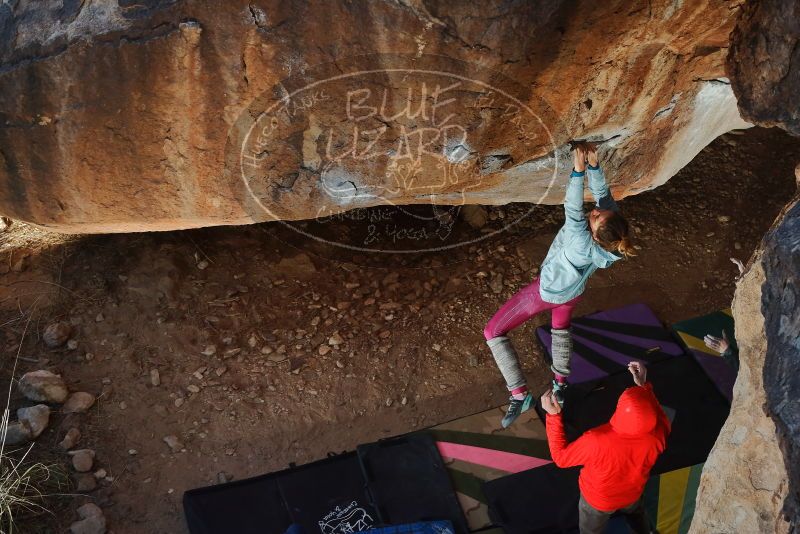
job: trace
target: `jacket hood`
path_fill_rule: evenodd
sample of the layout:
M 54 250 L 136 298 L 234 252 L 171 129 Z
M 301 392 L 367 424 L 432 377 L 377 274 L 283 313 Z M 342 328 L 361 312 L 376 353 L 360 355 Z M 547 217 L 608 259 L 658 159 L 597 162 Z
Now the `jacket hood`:
M 636 386 L 626 389 L 620 397 L 615 412 L 609 422 L 615 432 L 625 435 L 639 435 L 651 432 L 656 427 L 657 415 L 651 397 L 643 387 Z
M 591 259 L 599 268 L 606 268 L 616 261 L 620 259 L 620 256 L 605 249 L 593 240 L 592 241 Z

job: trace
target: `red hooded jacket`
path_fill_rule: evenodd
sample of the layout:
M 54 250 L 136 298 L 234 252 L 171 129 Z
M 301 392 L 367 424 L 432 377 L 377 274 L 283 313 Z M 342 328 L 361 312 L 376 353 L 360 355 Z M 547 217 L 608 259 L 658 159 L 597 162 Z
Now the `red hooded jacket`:
M 547 415 L 546 429 L 552 458 L 556 465 L 563 468 L 582 465 L 579 480 L 580 490 L 587 502 L 596 509 L 602 511 L 614 511 L 634 503 L 642 494 L 651 469 L 660 453 L 664 450 L 670 424 L 655 396 L 650 383 L 626 389 L 619 398 L 616 410 L 609 423 L 594 428 L 586 432 L 572 443 L 567 443 L 561 415 Z

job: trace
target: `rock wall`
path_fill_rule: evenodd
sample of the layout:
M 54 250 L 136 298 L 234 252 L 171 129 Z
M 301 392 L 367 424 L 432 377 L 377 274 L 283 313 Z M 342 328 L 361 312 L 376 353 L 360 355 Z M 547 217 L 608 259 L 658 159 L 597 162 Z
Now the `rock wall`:
M 13 0 L 0 3 L 0 213 L 64 232 L 107 232 L 169 229 L 281 219 L 303 219 L 375 204 L 559 202 L 568 161 L 567 140 L 586 137 L 604 141 L 601 156 L 617 195 L 644 191 L 665 182 L 720 133 L 748 126 L 739 116 L 724 65 L 729 36 L 740 2 L 651 0 L 595 2 L 571 0 L 466 2 L 452 0 L 308 1 L 63 0 Z
M 762 313 L 764 317 L 767 347 L 763 373 L 767 411 L 777 427 L 779 445 L 783 454 L 788 482 L 788 493 L 783 504 L 783 513 L 795 532 L 800 528 L 800 203 L 796 202 L 788 211 L 784 219 L 777 228 L 766 237 L 764 263 L 766 282 L 762 289 Z
M 741 113 L 747 120 L 765 126 L 779 126 L 796 135 L 800 135 L 800 48 L 800 2 L 793 0 L 751 0 L 742 8 L 737 25 L 731 37 L 730 53 L 727 60 L 727 68 L 740 104 Z
M 730 415 L 704 467 L 697 499 L 696 511 L 690 533 L 787 533 L 797 526 L 797 458 L 800 375 L 800 347 L 797 340 L 800 322 L 796 296 L 800 294 L 800 250 L 798 246 L 800 221 L 800 203 L 795 202 L 776 223 L 751 261 L 750 268 L 738 283 L 733 305 L 736 328 L 735 336 L 740 349 L 740 368 Z M 789 516 L 782 513 L 785 505 Z M 778 429 L 783 436 L 778 439 Z M 790 471 L 794 480 L 790 483 Z
M 794 199 L 779 217 L 750 262 L 749 270 L 738 284 L 733 305 L 741 362 L 731 413 L 704 468 L 691 532 L 698 533 L 779 533 L 800 531 L 800 200 Z M 800 21 L 800 4 L 796 1 L 752 0 L 743 7 L 731 39 L 730 53 L 727 62 L 733 87 L 743 116 L 761 125 L 777 125 L 800 136 Z M 799 163 L 794 173 L 800 187 L 800 167 Z

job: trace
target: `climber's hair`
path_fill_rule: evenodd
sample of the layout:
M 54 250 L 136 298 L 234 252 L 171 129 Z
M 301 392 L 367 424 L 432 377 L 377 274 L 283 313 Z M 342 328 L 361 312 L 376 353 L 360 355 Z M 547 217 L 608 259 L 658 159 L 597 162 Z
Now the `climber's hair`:
M 596 231 L 594 235 L 595 240 L 605 249 L 611 252 L 616 253 L 623 257 L 628 258 L 636 256 L 635 250 L 629 236 L 629 226 L 627 221 L 617 212 L 613 212 Z

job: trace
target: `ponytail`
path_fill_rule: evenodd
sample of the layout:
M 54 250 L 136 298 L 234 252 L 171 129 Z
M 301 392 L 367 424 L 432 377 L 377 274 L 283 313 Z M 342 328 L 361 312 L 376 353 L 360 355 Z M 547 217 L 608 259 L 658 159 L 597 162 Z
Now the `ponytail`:
M 617 254 L 627 259 L 636 256 L 635 248 L 630 240 L 628 223 L 618 212 L 614 212 L 594 234 L 594 238 L 604 249 Z
M 621 239 L 617 241 L 611 243 L 609 248 L 616 252 L 620 255 L 627 259 L 633 257 L 637 256 L 635 249 L 627 235 Z

